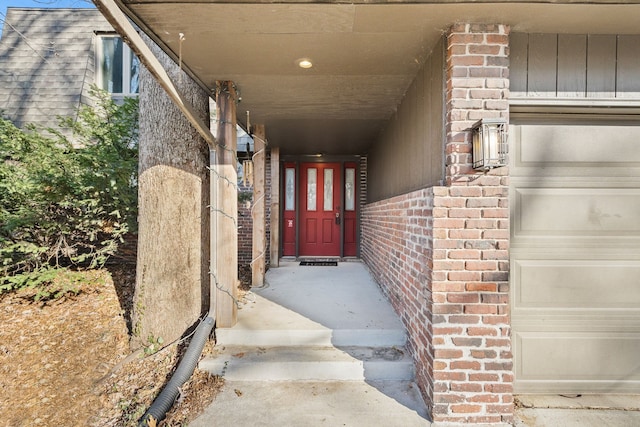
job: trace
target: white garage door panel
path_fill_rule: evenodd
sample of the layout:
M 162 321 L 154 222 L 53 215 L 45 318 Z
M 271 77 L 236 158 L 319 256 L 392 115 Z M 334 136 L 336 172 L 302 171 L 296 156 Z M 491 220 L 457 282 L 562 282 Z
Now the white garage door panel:
M 543 236 L 547 235 L 586 236 L 619 236 L 640 235 L 640 189 L 578 188 L 516 188 L 514 194 L 516 206 L 515 214 L 512 218 L 512 226 L 516 237 L 523 235 Z
M 517 166 L 537 166 L 558 163 L 570 164 L 591 163 L 605 164 L 610 163 L 614 165 L 627 166 L 640 163 L 640 152 L 637 148 L 637 142 L 640 138 L 640 128 L 633 126 L 602 126 L 580 125 L 551 126 L 546 125 L 532 125 L 519 127 L 520 131 L 519 140 L 515 152 L 519 154 L 517 160 Z
M 599 126 L 588 120 L 586 125 L 533 125 L 509 126 L 515 137 L 510 139 L 511 267 L 511 313 L 515 375 L 514 390 L 518 393 L 640 393 L 640 126 Z
M 563 313 L 567 310 L 586 310 L 592 315 L 591 309 L 629 309 L 637 311 L 640 306 L 640 287 L 637 282 L 640 278 L 640 260 L 632 261 L 606 260 L 591 259 L 587 260 L 529 260 L 517 259 L 511 267 L 513 271 L 512 279 L 513 305 L 512 309 L 515 314 L 522 309 L 541 308 L 558 309 Z
M 636 391 L 640 385 L 640 334 L 556 332 L 543 333 L 539 332 L 518 332 L 514 337 L 514 341 L 521 350 L 516 361 L 516 375 L 519 379 L 520 387 L 526 387 L 529 392 L 544 392 L 569 393 L 584 390 L 609 393 L 632 392 Z

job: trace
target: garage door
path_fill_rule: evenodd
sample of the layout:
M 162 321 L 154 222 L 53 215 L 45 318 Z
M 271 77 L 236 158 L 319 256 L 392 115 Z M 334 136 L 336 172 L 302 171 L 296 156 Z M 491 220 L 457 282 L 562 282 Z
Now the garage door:
M 640 393 L 640 126 L 633 124 L 611 125 L 590 119 L 559 124 L 528 123 L 510 126 L 511 286 L 511 311 L 516 393 Z

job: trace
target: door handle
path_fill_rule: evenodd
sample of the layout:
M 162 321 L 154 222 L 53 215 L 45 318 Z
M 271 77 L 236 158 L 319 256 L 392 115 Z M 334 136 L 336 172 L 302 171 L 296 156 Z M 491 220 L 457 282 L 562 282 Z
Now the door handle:
M 340 225 L 341 223 L 340 213 L 338 212 L 336 212 L 335 215 L 335 223 L 336 225 Z

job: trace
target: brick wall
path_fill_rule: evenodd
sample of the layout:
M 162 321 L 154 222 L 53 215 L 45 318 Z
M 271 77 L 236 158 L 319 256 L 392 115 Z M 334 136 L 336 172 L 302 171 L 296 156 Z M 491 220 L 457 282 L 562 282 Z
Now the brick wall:
M 508 307 L 508 229 L 507 188 L 502 184 L 504 176 L 484 176 L 470 185 L 434 188 L 433 229 L 432 318 L 434 355 L 433 366 L 433 416 L 436 421 L 487 423 L 511 422 L 513 413 L 512 384 L 513 379 Z
M 433 395 L 433 352 L 431 326 L 431 312 L 432 240 L 432 224 L 433 194 L 431 189 L 425 189 L 366 205 L 362 212 L 362 221 L 361 256 L 389 299 L 407 329 L 409 340 L 408 348 L 416 362 L 416 373 L 417 381 L 426 399 L 430 402 Z
M 508 117 L 508 53 L 508 27 L 501 25 L 458 24 L 452 27 L 447 37 L 446 76 L 446 187 L 434 188 L 433 291 L 434 401 L 433 416 L 435 421 L 483 423 L 507 423 L 513 420 L 512 371 L 509 308 L 509 252 L 508 168 L 500 168 L 484 174 L 473 171 L 471 165 L 471 124 L 482 118 Z
M 446 41 L 445 186 L 429 188 L 367 205 L 363 212 L 362 256 L 385 291 L 407 328 L 410 339 L 409 348 L 417 364 L 417 381 L 430 407 L 434 423 L 465 423 L 508 424 L 513 420 L 512 371 L 509 308 L 509 253 L 508 168 L 502 168 L 485 173 L 475 172 L 471 166 L 471 125 L 483 117 L 505 117 L 508 121 L 508 27 L 496 25 L 457 24 L 450 29 Z
M 471 151 L 471 137 L 469 129 L 473 123 L 483 118 L 508 118 L 509 75 L 508 40 L 508 28 L 500 25 L 488 25 L 458 24 L 451 28 L 447 38 L 446 67 L 446 112 L 445 125 L 446 185 L 473 180 L 477 177 L 472 168 Z
M 368 182 L 367 178 L 368 174 L 368 158 L 365 154 L 360 157 L 359 165 L 358 202 L 358 222 L 357 241 L 361 241 L 363 234 L 363 228 L 362 230 L 363 223 L 361 217 L 367 203 L 367 198 Z M 357 245 L 357 257 L 362 257 L 361 245 Z
M 238 202 L 238 261 L 239 265 L 248 265 L 253 261 L 252 254 L 253 221 L 252 218 L 253 196 L 249 202 Z M 265 228 L 266 238 L 265 265 L 268 267 L 270 259 L 269 255 L 270 247 L 270 212 L 271 190 L 271 179 L 270 152 L 267 150 L 265 171 L 266 175 L 265 180 Z M 249 185 L 244 186 L 239 182 L 238 189 L 239 192 L 253 192 L 253 187 Z
M 266 164 L 265 171 L 266 176 L 265 179 L 265 229 L 266 237 L 265 235 L 266 242 L 265 263 L 265 268 L 268 268 L 270 264 L 270 258 L 271 220 L 271 198 L 272 192 L 271 169 L 271 151 L 267 149 L 265 160 Z
M 239 265 L 249 264 L 252 260 L 252 237 L 253 225 L 251 209 L 253 205 L 252 202 L 253 198 L 252 197 L 248 200 L 239 200 L 238 205 L 238 261 Z M 252 192 L 254 187 L 248 186 L 243 186 L 241 182 L 238 187 L 238 192 L 243 193 Z

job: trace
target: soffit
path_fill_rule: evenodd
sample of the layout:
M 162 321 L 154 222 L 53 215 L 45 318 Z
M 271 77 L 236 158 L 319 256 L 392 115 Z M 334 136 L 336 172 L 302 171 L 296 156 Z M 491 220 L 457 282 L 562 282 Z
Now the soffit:
M 512 31 L 615 34 L 639 32 L 640 5 L 636 4 L 617 5 L 489 3 L 405 4 L 255 3 L 164 2 L 145 1 L 126 3 L 126 12 L 176 59 L 181 58 L 185 67 L 207 88 L 212 89 L 217 80 L 233 80 L 239 88 L 242 100 L 238 107 L 238 120 L 246 123 L 246 111 L 250 112 L 251 124 L 265 124 L 269 143 L 282 148 L 283 153 L 326 154 L 363 153 L 394 113 L 423 63 L 446 29 L 454 22 L 494 22 L 511 24 Z M 309 57 L 315 65 L 307 70 L 298 67 L 295 60 Z M 184 34 L 184 41 L 180 42 L 180 33 Z

